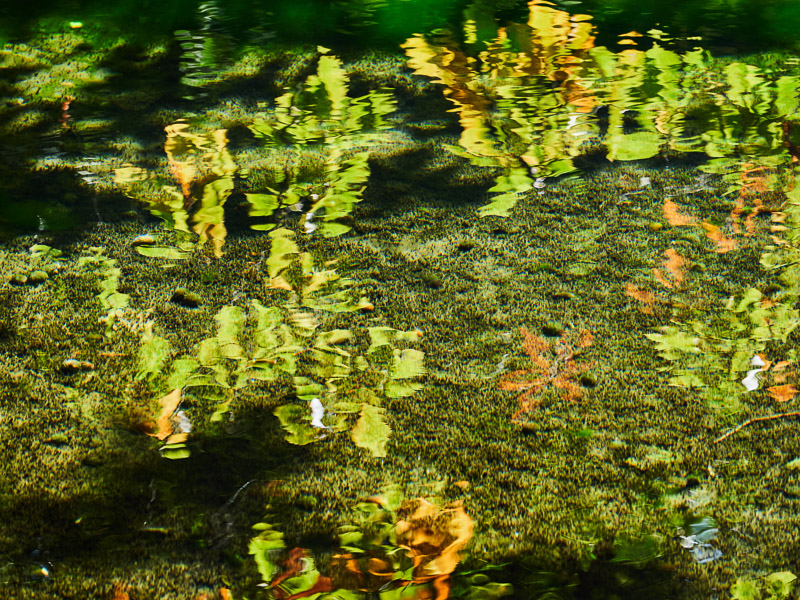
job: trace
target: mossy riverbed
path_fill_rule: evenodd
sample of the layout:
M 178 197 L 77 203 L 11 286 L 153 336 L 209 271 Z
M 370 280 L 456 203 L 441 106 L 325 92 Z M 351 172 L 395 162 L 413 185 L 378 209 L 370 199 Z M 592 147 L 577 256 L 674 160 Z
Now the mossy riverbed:
M 693 54 L 596 52 L 605 65 L 640 66 L 621 82 L 659 80 L 659 85 L 602 88 L 589 112 L 587 85 L 551 114 L 552 82 L 516 90 L 493 83 L 474 60 L 421 63 L 426 50 L 450 51 L 447 40 L 409 39 L 408 57 L 374 52 L 337 56 L 326 48 L 254 49 L 210 72 L 169 46 L 97 48 L 75 31 L 4 50 L 18 99 L 5 107 L 0 125 L 13 145 L 4 173 L 0 262 L 0 587 L 12 598 L 201 599 L 270 597 L 277 585 L 247 551 L 258 531 L 282 531 L 286 548 L 303 548 L 334 580 L 341 537 L 363 501 L 381 494 L 430 500 L 474 522 L 453 578 L 477 574 L 511 586 L 463 588 L 452 597 L 583 598 L 753 598 L 797 567 L 800 478 L 796 412 L 798 212 L 792 76 L 774 75 L 781 58 L 753 57 L 750 66 Z M 714 117 L 725 126 L 700 132 L 722 86 L 733 100 Z M 705 81 L 712 91 L 681 104 L 674 78 L 689 73 L 681 94 Z M 577 125 L 593 132 L 577 141 L 554 135 Z M 57 65 L 69 86 L 41 87 Z M 658 127 L 650 127 L 644 101 L 657 105 Z M 411 73 L 450 78 L 444 88 Z M 690 145 L 700 139 L 716 163 Z M 565 44 L 566 55 L 592 47 Z
M 717 445 L 713 443 L 734 421 L 706 405 L 696 392 L 668 386 L 660 361 L 646 336 L 673 318 L 667 297 L 648 308 L 625 293 L 626 281 L 657 290 L 651 271 L 672 243 L 694 265 L 687 276 L 685 297 L 712 307 L 745 288 L 768 282 L 758 265 L 759 237 L 745 238 L 736 253 L 716 254 L 706 238 L 665 224 L 660 209 L 666 192 L 691 187 L 699 178 L 692 164 L 606 167 L 551 184 L 521 201 L 512 219 L 475 219 L 480 197 L 457 202 L 458 193 L 434 184 L 404 190 L 403 172 L 386 159 L 382 180 L 355 215 L 353 233 L 333 241 L 311 236 L 299 242 L 316 256 L 340 257 L 339 267 L 374 304 L 374 311 L 332 317 L 329 325 L 358 331 L 375 324 L 421 331 L 428 372 L 421 392 L 386 405 L 391 434 L 386 458 L 372 458 L 341 432 L 307 446 L 288 445 L 272 410 L 292 392 L 258 384 L 238 392 L 229 422 L 192 436 L 190 458 L 173 461 L 160 457 L 154 440 L 135 429 L 136 414 L 148 411 L 152 399 L 136 376 L 141 324 L 150 319 L 175 348 L 187 351 L 213 328 L 213 315 L 220 306 L 271 297 L 259 259 L 269 250 L 267 236 L 243 232 L 228 237 L 222 259 L 203 251 L 175 263 L 137 255 L 131 241 L 155 227 L 144 216 L 56 236 L 45 234 L 17 239 L 3 247 L 2 370 L 3 387 L 2 458 L 4 585 L 20 598 L 99 596 L 124 580 L 134 597 L 186 598 L 226 584 L 241 590 L 254 583 L 254 568 L 246 563 L 246 543 L 266 504 L 291 543 L 325 548 L 357 502 L 395 484 L 408 495 L 460 499 L 477 525 L 467 561 L 510 564 L 507 574 L 518 586 L 536 572 L 550 572 L 566 593 L 595 589 L 601 598 L 653 586 L 665 597 L 701 597 L 721 593 L 738 577 L 788 569 L 796 559 L 797 473 L 785 466 L 799 454 L 791 419 L 749 428 Z M 575 357 L 580 397 L 565 401 L 552 386 L 541 393 L 541 404 L 514 421 L 518 393 L 497 389 L 505 373 L 528 368 L 520 327 L 556 344 L 562 334 L 588 329 L 594 342 Z M 119 290 L 130 296 L 129 311 L 118 330 L 105 335 L 96 272 L 76 266 L 95 246 L 120 267 Z M 678 528 L 703 515 L 716 519 L 723 558 L 701 565 L 678 543 Z M 722 212 L 711 189 L 691 194 L 694 209 Z M 60 249 L 62 256 L 36 264 L 28 248 L 38 242 Z M 756 392 L 739 419 L 774 408 L 762 392 Z M 181 287 L 199 296 L 199 306 L 186 306 L 174 293 Z M 648 547 L 651 554 L 614 561 L 621 549 Z M 48 272 L 44 281 L 12 282 L 14 275 Z

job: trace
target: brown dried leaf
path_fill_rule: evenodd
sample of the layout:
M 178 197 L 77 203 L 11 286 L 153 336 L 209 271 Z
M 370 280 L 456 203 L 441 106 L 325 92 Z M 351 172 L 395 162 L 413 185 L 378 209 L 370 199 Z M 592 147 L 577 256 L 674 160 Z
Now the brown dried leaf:
M 534 364 L 542 370 L 548 370 L 552 362 L 543 356 L 549 351 L 549 345 L 547 341 L 542 338 L 531 333 L 526 328 L 521 328 L 520 331 L 523 336 L 523 348 L 526 353 Z
M 554 387 L 563 391 L 561 398 L 566 401 L 573 402 L 582 396 L 582 391 L 580 387 L 566 375 L 559 375 L 553 379 L 552 383 Z
M 117 581 L 114 585 L 111 591 L 111 595 L 109 596 L 109 600 L 129 600 L 130 597 L 127 591 L 127 586 Z
M 652 272 L 656 280 L 664 286 L 671 289 L 673 288 L 673 284 L 666 277 L 661 271 L 661 270 L 657 268 L 653 268 Z
M 525 379 L 518 381 L 510 381 L 506 380 L 502 381 L 498 384 L 498 389 L 506 391 L 523 391 L 532 390 L 537 391 L 545 385 L 546 381 L 542 378 L 538 378 L 536 379 Z M 505 376 L 508 378 L 529 376 L 531 375 L 530 371 L 515 371 Z

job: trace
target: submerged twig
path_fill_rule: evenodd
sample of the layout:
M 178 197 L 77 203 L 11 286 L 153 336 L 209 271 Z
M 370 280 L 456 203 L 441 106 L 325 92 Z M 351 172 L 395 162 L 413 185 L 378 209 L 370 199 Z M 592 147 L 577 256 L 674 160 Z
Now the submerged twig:
M 753 418 L 746 421 L 740 424 L 714 441 L 714 445 L 731 436 L 750 424 L 762 421 L 774 420 L 786 417 L 800 416 L 800 411 L 795 411 L 793 412 L 785 413 Z

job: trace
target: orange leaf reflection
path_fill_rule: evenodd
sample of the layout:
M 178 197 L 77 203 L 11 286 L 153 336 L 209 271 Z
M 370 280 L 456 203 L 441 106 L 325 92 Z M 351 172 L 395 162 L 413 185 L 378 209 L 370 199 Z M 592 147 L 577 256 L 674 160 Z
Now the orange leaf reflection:
M 474 524 L 472 519 L 468 516 L 460 502 L 453 503 L 448 507 L 443 507 L 420 498 L 399 509 L 398 514 L 407 513 L 398 522 L 396 526 L 398 545 L 406 550 L 413 563 L 413 583 L 432 582 L 436 593 L 435 600 L 443 600 L 449 597 L 449 576 L 454 571 L 461 559 L 460 553 L 472 537 Z
M 686 266 L 686 261 L 675 249 L 669 248 L 664 253 L 665 259 L 662 264 L 670 277 L 668 278 L 660 269 L 654 268 L 653 273 L 656 279 L 663 285 L 671 289 L 676 289 L 681 287 L 685 277 Z
M 110 600 L 129 600 L 130 597 L 127 591 L 128 587 L 120 582 L 114 584 L 109 597 Z
M 162 441 L 166 440 L 170 444 L 185 442 L 188 438 L 188 434 L 179 432 L 175 434 L 175 425 L 173 421 L 173 416 L 181 402 L 182 398 L 182 391 L 179 387 L 158 400 L 161 410 L 155 424 L 156 426 L 153 432 L 148 431 L 147 434 Z
M 721 253 L 725 253 L 733 250 L 737 248 L 737 244 L 735 240 L 727 237 L 724 235 L 719 227 L 703 221 L 702 226 L 706 233 L 707 238 L 714 242 L 716 246 L 716 252 Z
M 331 578 L 319 575 L 310 587 L 296 593 L 289 593 L 281 587 L 281 583 L 296 576 L 302 575 L 306 573 L 308 566 L 306 558 L 310 555 L 306 549 L 296 547 L 289 552 L 289 555 L 283 563 L 284 571 L 270 582 L 270 587 L 275 597 L 279 600 L 297 600 L 308 597 L 316 597 L 321 593 L 333 591 L 333 587 Z
M 784 384 L 786 385 L 775 386 L 768 388 L 767 391 L 772 398 L 778 402 L 786 402 L 793 399 L 799 391 L 791 384 Z
M 697 225 L 697 221 L 693 218 L 685 215 L 680 212 L 677 204 L 671 200 L 665 198 L 663 209 L 664 216 L 670 225 L 675 226 L 693 226 Z
M 653 314 L 653 305 L 655 304 L 656 298 L 654 294 L 646 290 L 643 290 L 630 283 L 626 283 L 625 287 L 625 291 L 628 296 L 645 305 L 640 307 L 641 312 L 648 314 Z

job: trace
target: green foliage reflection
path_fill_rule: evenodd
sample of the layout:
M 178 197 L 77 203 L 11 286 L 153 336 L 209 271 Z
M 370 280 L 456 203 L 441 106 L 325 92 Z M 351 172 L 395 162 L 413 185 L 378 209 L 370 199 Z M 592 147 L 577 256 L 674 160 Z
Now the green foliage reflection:
M 256 217 L 271 217 L 279 208 L 311 204 L 305 215 L 307 230 L 311 231 L 318 226 L 311 224 L 312 219 L 322 217 L 318 228 L 325 237 L 337 236 L 349 230 L 350 226 L 341 222 L 361 199 L 362 188 L 369 176 L 368 151 L 352 152 L 351 148 L 365 146 L 353 136 L 366 130 L 387 128 L 386 116 L 394 111 L 395 103 L 391 93 L 385 90 L 372 90 L 367 95 L 355 98 L 349 96 L 348 75 L 338 58 L 328 55 L 326 48 L 319 48 L 320 53 L 316 74 L 309 76 L 297 92 L 288 91 L 276 99 L 274 109 L 269 116 L 259 116 L 249 128 L 268 148 L 285 153 L 287 144 L 302 152 L 313 152 L 324 157 L 323 180 L 307 180 L 289 162 L 282 171 L 275 173 L 275 187 L 267 187 L 266 193 L 251 193 L 246 195 L 251 206 L 250 215 Z M 258 224 L 253 229 L 271 229 L 275 224 Z
M 720 74 L 708 54 L 701 49 L 680 53 L 667 49 L 668 40 L 659 30 L 647 32 L 654 41 L 647 51 L 631 47 L 616 53 L 595 44 L 594 29 L 588 15 L 570 15 L 544 0 L 530 0 L 528 21 L 498 28 L 491 5 L 476 1 L 466 10 L 462 45 L 447 33 L 414 36 L 402 44 L 414 72 L 444 86 L 444 95 L 453 104 L 462 128 L 459 146 L 448 149 L 480 166 L 494 167 L 497 172 L 493 201 L 480 214 L 507 216 L 519 197 L 544 179 L 575 170 L 574 158 L 601 143 L 609 160 L 639 160 L 657 156 L 661 151 L 703 152 L 713 159 L 730 159 L 736 157 L 767 157 L 771 164 L 788 159 L 785 141 L 786 124 L 797 108 L 798 77 L 765 73 L 750 65 L 733 62 Z M 631 31 L 620 43 L 635 46 L 642 36 Z M 720 169 L 712 161 L 708 170 Z

